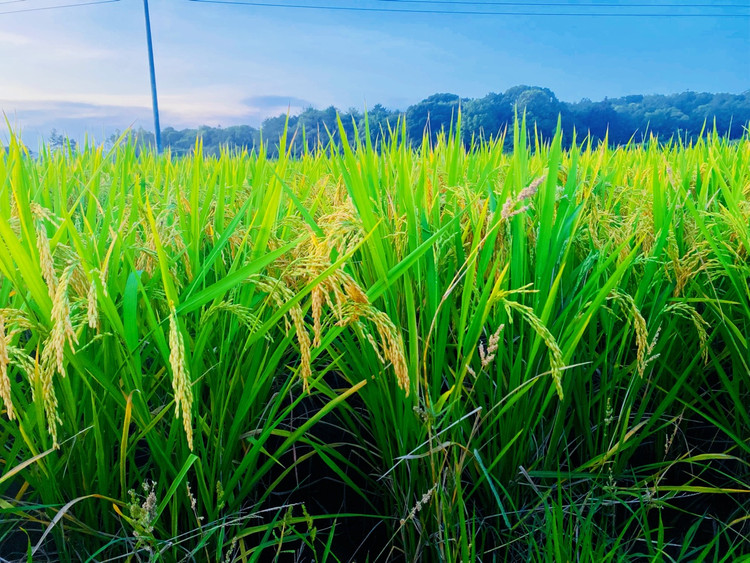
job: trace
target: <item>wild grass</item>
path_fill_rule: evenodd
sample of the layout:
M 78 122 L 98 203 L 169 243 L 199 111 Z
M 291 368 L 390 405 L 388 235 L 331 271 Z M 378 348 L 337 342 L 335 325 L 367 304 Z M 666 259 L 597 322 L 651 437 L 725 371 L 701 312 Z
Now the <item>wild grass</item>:
M 713 132 L 690 144 L 652 140 L 616 149 L 582 140 L 563 152 L 560 132 L 550 141 L 527 137 L 526 122 L 515 123 L 513 153 L 503 152 L 504 138 L 463 146 L 457 129 L 415 150 L 403 142 L 403 123 L 377 151 L 366 140 L 321 147 L 298 158 L 229 152 L 204 158 L 198 141 L 194 155 L 180 158 L 139 151 L 127 138 L 107 152 L 93 145 L 30 156 L 15 136 L 0 154 L 0 505 L 0 559 L 253 561 L 280 558 L 303 560 L 511 561 L 732 560 L 750 553 L 750 346 L 750 137 L 732 144 Z

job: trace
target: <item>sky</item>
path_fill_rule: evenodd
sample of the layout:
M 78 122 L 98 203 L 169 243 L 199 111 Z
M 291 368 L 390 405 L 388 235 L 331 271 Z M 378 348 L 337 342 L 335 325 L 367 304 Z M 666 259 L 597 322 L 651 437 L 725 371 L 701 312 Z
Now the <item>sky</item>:
M 150 0 L 150 11 L 162 127 L 259 125 L 264 118 L 309 107 L 363 108 L 379 103 L 391 109 L 403 109 L 438 91 L 474 98 L 521 84 L 549 87 L 563 101 L 593 100 L 638 93 L 674 93 L 688 90 L 739 93 L 750 90 L 750 0 L 409 0 L 257 0 L 254 4 L 282 4 L 288 7 L 249 5 L 184 0 Z M 52 128 L 79 139 L 85 130 L 97 140 L 129 127 L 153 129 L 143 0 L 123 0 L 50 10 L 63 4 L 83 4 L 92 0 L 0 0 L 0 109 L 25 141 L 47 137 Z M 1 124 L 0 140 L 7 140 L 7 126 Z M 317 9 L 324 6 L 359 10 Z M 625 14 L 669 14 L 664 17 Z

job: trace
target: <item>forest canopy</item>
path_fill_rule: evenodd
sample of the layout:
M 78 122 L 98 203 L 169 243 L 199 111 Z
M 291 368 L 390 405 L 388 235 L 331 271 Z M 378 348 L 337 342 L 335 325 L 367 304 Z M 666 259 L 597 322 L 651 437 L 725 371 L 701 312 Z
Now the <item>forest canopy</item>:
M 529 129 L 547 139 L 553 135 L 559 117 L 562 123 L 565 144 L 570 146 L 575 132 L 579 141 L 589 136 L 595 144 L 606 139 L 610 146 L 623 145 L 633 140 L 637 142 L 652 134 L 664 140 L 678 136 L 685 140 L 695 138 L 705 128 L 713 131 L 714 123 L 719 133 L 733 139 L 741 137 L 750 121 L 750 90 L 741 94 L 684 92 L 670 95 L 631 95 L 594 102 L 586 98 L 573 103 L 561 101 L 548 88 L 521 85 L 512 87 L 503 93 L 490 93 L 481 98 L 462 98 L 455 94 L 445 93 L 434 94 L 402 111 L 389 109 L 379 104 L 367 110 L 371 141 L 376 145 L 396 129 L 399 118 L 406 118 L 406 140 L 416 147 L 429 138 L 432 142 L 442 130 L 448 130 L 455 121 L 460 106 L 462 119 L 461 138 L 468 147 L 475 140 L 494 138 L 506 131 L 505 143 L 512 144 L 512 123 L 516 110 L 520 116 L 525 112 Z M 322 143 L 339 142 L 338 114 L 341 118 L 345 132 L 351 141 L 356 134 L 364 139 L 364 115 L 358 110 L 339 111 L 332 106 L 325 109 L 307 108 L 298 115 L 281 115 L 267 119 L 257 128 L 246 125 L 176 130 L 169 126 L 162 131 L 163 144 L 174 154 L 185 154 L 194 150 L 197 136 L 201 138 L 204 152 L 217 155 L 222 148 L 251 150 L 260 146 L 261 140 L 267 142 L 271 153 L 276 152 L 288 119 L 288 144 L 297 155 Z M 140 130 L 137 135 L 146 143 L 153 138 L 153 134 Z

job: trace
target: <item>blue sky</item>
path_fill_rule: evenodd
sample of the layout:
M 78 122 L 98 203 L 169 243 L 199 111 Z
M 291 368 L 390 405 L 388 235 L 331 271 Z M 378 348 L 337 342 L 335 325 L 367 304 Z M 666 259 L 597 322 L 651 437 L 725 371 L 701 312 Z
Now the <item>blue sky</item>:
M 491 0 L 457 0 L 449 4 L 370 0 L 350 2 L 339 0 L 265 0 L 274 3 L 419 10 L 533 12 L 578 12 L 576 17 L 550 16 L 387 13 L 292 9 L 200 3 L 186 0 L 150 0 L 162 126 L 258 124 L 266 117 L 307 106 L 347 108 L 378 104 L 401 109 L 435 92 L 451 92 L 466 97 L 478 97 L 519 84 L 549 86 L 561 100 L 600 99 L 634 93 L 672 93 L 686 90 L 741 93 L 750 87 L 750 0 L 636 0 L 628 2 L 580 0 L 546 0 L 579 8 L 541 6 L 544 0 L 528 0 L 528 6 L 499 6 Z M 26 138 L 47 135 L 52 127 L 78 137 L 85 129 L 98 138 L 132 125 L 152 128 L 142 0 L 122 0 L 112 3 L 56 10 L 6 13 L 88 0 L 0 0 L 0 107 Z M 673 17 L 595 17 L 591 13 L 671 13 Z M 735 14 L 731 17 L 680 17 L 675 14 L 708 14 Z M 671 6 L 658 8 L 631 7 L 634 3 Z M 674 5 L 712 4 L 701 8 L 681 8 Z

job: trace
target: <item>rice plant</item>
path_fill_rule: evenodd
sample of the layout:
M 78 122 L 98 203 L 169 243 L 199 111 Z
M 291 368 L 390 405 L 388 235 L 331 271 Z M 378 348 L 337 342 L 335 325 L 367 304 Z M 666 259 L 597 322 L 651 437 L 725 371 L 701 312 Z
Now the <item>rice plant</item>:
M 124 138 L 109 152 L 93 145 L 30 156 L 15 136 L 0 154 L 0 461 L 0 557 L 73 561 L 249 561 L 279 559 L 318 561 L 510 561 L 731 560 L 750 553 L 750 385 L 750 136 L 730 143 L 713 131 L 690 144 L 653 138 L 616 148 L 582 139 L 563 151 L 561 130 L 549 141 L 530 133 L 523 118 L 514 125 L 512 152 L 504 151 L 505 137 L 462 143 L 460 116 L 454 128 L 413 149 L 401 123 L 376 150 L 363 135 L 350 141 L 340 123 L 339 141 L 300 156 L 225 151 L 219 157 L 205 157 L 199 140 L 190 156 L 155 155 Z

